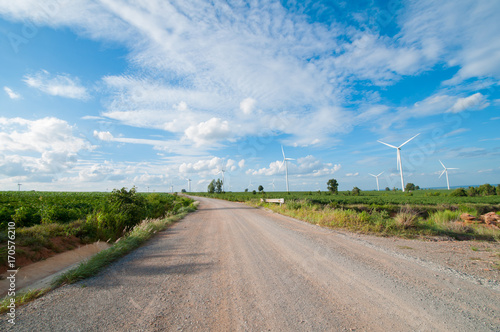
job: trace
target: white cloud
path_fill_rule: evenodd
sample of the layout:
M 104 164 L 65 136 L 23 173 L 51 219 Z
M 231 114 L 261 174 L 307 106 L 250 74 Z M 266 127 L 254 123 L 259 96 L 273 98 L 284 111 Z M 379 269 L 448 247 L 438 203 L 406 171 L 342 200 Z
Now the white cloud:
M 10 88 L 6 86 L 4 86 L 4 90 L 11 99 L 20 99 L 21 97 L 21 95 L 15 92 Z
M 315 177 L 333 174 L 342 168 L 340 164 L 324 163 L 311 155 L 305 157 L 299 158 L 294 162 L 292 161 L 287 162 L 288 173 L 300 177 L 307 176 L 311 176 Z M 261 168 L 256 170 L 252 169 L 247 170 L 246 174 L 257 175 L 264 175 L 269 176 L 284 173 L 284 166 L 280 160 L 271 162 L 267 168 Z
M 34 174 L 56 174 L 72 167 L 77 160 L 77 154 L 83 151 L 89 151 L 95 149 L 92 145 L 84 139 L 75 135 L 75 128 L 69 125 L 66 121 L 55 118 L 48 117 L 37 120 L 31 120 L 20 118 L 10 118 L 0 117 L 0 152 L 5 155 L 3 160 L 4 164 L 0 166 L 7 175 L 13 171 L 8 169 L 14 165 L 18 165 L 25 175 Z
M 226 139 L 230 137 L 230 132 L 229 123 L 218 118 L 212 118 L 206 122 L 202 122 L 197 125 L 188 127 L 185 131 L 185 134 L 187 138 L 195 142 L 198 146 Z
M 216 175 L 224 163 L 224 159 L 218 157 L 214 157 L 209 159 L 199 160 L 195 162 L 183 163 L 180 165 L 178 170 L 181 174 L 194 173 L 198 174 L 199 176 L 204 177 L 212 175 Z
M 89 95 L 85 87 L 81 86 L 78 78 L 72 78 L 67 74 L 57 75 L 53 77 L 47 70 L 42 70 L 33 75 L 26 75 L 23 80 L 27 85 L 50 95 L 68 98 L 84 100 L 89 98 Z
M 240 110 L 246 115 L 250 115 L 253 111 L 255 107 L 256 103 L 256 100 L 252 98 L 247 98 L 243 100 L 242 100 L 240 104 Z
M 474 110 L 472 109 L 478 110 L 483 109 L 488 106 L 490 104 L 486 101 L 484 96 L 480 93 L 476 93 L 468 97 L 458 99 L 453 106 L 450 111 L 453 113 L 457 113 L 461 112 L 465 110 Z
M 101 132 L 94 130 L 94 136 L 100 139 L 101 140 L 106 141 L 110 141 L 114 140 L 114 138 L 112 134 L 108 131 L 104 132 Z
M 359 176 L 359 172 L 355 172 L 357 173 L 346 173 L 345 176 L 350 177 L 354 177 Z
M 445 83 L 451 85 L 460 83 L 468 78 L 479 77 L 493 77 L 500 78 L 500 36 L 497 32 L 500 28 L 500 22 L 497 18 L 500 14 L 500 7 L 497 2 L 484 0 L 444 1 L 423 0 L 416 2 L 409 2 L 398 18 L 402 27 L 401 37 L 403 41 L 422 51 L 431 62 L 445 61 L 449 66 L 459 66 L 458 73 Z

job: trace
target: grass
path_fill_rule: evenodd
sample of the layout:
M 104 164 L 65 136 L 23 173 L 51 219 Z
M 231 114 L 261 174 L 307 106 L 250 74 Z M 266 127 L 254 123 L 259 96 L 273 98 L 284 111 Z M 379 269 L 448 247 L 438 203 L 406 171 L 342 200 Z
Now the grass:
M 32 301 L 35 299 L 40 297 L 45 294 L 52 289 L 48 288 L 43 288 L 45 289 L 32 290 L 28 290 L 28 291 L 16 294 L 15 300 L 15 304 L 16 308 L 22 305 Z M 11 302 L 11 297 L 5 297 L 0 303 L 0 313 L 4 313 L 9 311 L 9 306 Z
M 118 240 L 109 248 L 98 253 L 80 264 L 75 268 L 68 271 L 56 278 L 52 283 L 50 288 L 39 290 L 31 290 L 25 293 L 17 294 L 15 298 L 16 307 L 35 299 L 55 288 L 65 284 L 71 284 L 78 281 L 95 275 L 104 268 L 114 261 L 127 254 L 138 247 L 150 238 L 156 233 L 165 229 L 173 223 L 183 218 L 190 212 L 196 211 L 195 204 L 188 207 L 181 208 L 177 214 L 163 219 L 147 219 L 138 224 L 128 233 Z M 10 301 L 10 297 L 5 297 L 0 304 L 0 313 L 7 312 Z
M 437 236 L 443 236 L 461 240 L 483 240 L 500 242 L 500 230 L 488 228 L 480 225 L 458 222 L 460 214 L 465 211 L 459 209 L 451 210 L 438 210 L 430 212 L 417 205 L 404 205 L 390 214 L 387 210 L 369 206 L 359 206 L 355 209 L 347 208 L 333 204 L 322 205 L 308 201 L 289 201 L 281 206 L 274 204 L 263 203 L 255 199 L 247 203 L 254 206 L 264 206 L 276 212 L 322 226 L 339 229 L 343 229 L 356 232 L 386 236 L 396 236 L 406 238 Z M 464 209 L 470 210 L 470 206 L 464 206 Z M 442 205 L 442 209 L 447 207 Z

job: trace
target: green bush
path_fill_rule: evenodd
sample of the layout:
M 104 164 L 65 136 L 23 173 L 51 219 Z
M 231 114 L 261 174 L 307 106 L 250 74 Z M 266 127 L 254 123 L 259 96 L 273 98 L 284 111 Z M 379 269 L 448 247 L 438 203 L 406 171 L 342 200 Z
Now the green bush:
M 451 193 L 450 194 L 451 197 L 466 197 L 467 195 L 467 193 L 464 188 L 459 188 L 457 189 L 456 189 Z

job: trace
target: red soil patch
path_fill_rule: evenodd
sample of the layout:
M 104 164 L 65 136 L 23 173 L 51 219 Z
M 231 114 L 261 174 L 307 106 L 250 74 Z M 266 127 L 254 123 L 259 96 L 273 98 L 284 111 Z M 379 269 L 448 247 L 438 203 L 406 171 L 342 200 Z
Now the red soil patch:
M 50 243 L 48 247 L 37 248 L 33 248 L 22 246 L 16 246 L 16 266 L 17 268 L 26 266 L 39 261 L 44 260 L 57 254 L 74 249 L 82 245 L 83 245 L 80 239 L 74 236 L 64 237 L 60 236 L 58 237 L 54 237 L 50 239 Z M 0 267 L 0 274 L 5 273 L 9 268 L 5 265 Z

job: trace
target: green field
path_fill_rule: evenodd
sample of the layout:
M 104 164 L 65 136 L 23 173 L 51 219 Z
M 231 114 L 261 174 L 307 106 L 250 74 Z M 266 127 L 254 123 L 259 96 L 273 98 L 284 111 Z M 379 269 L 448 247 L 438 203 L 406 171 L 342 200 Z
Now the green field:
M 476 196 L 452 196 L 453 191 L 443 190 L 417 190 L 412 192 L 406 193 L 399 191 L 361 191 L 358 195 L 350 191 L 340 192 L 336 194 L 328 192 L 287 192 L 192 193 L 192 195 L 242 202 L 255 206 L 266 207 L 276 212 L 326 227 L 346 229 L 352 231 L 383 235 L 392 235 L 410 237 L 442 236 L 462 240 L 472 239 L 481 240 L 500 241 L 500 229 L 482 224 L 464 224 L 460 218 L 461 213 L 471 214 L 478 218 L 485 213 L 492 212 L 500 213 L 500 195 L 494 195 L 479 196 L 477 191 L 470 191 Z M 285 198 L 285 204 L 267 203 L 260 202 L 262 198 Z
M 454 197 L 450 194 L 454 191 L 443 190 L 419 190 L 408 193 L 404 193 L 400 191 L 362 191 L 358 196 L 349 191 L 345 191 L 335 194 L 328 192 L 308 191 L 310 192 L 269 192 L 259 193 L 245 192 L 207 193 L 203 192 L 199 193 L 193 193 L 193 195 L 224 199 L 226 200 L 243 202 L 262 197 L 267 198 L 285 198 L 286 201 L 296 201 L 305 200 L 311 203 L 321 204 L 352 205 L 360 204 L 367 205 L 386 205 L 390 204 L 399 205 L 409 204 L 434 206 L 441 205 L 481 204 L 492 205 L 496 205 L 500 204 L 500 195 Z
M 14 226 L 15 230 L 16 255 L 32 261 L 43 259 L 55 253 L 71 249 L 80 245 L 97 241 L 114 241 L 126 234 L 143 220 L 167 217 L 191 209 L 192 200 L 186 197 L 163 193 L 137 193 L 134 188 L 128 190 L 124 188 L 109 193 L 91 192 L 0 192 L 0 263 L 4 263 L 7 258 L 6 252 L 7 244 L 7 229 L 9 225 Z

